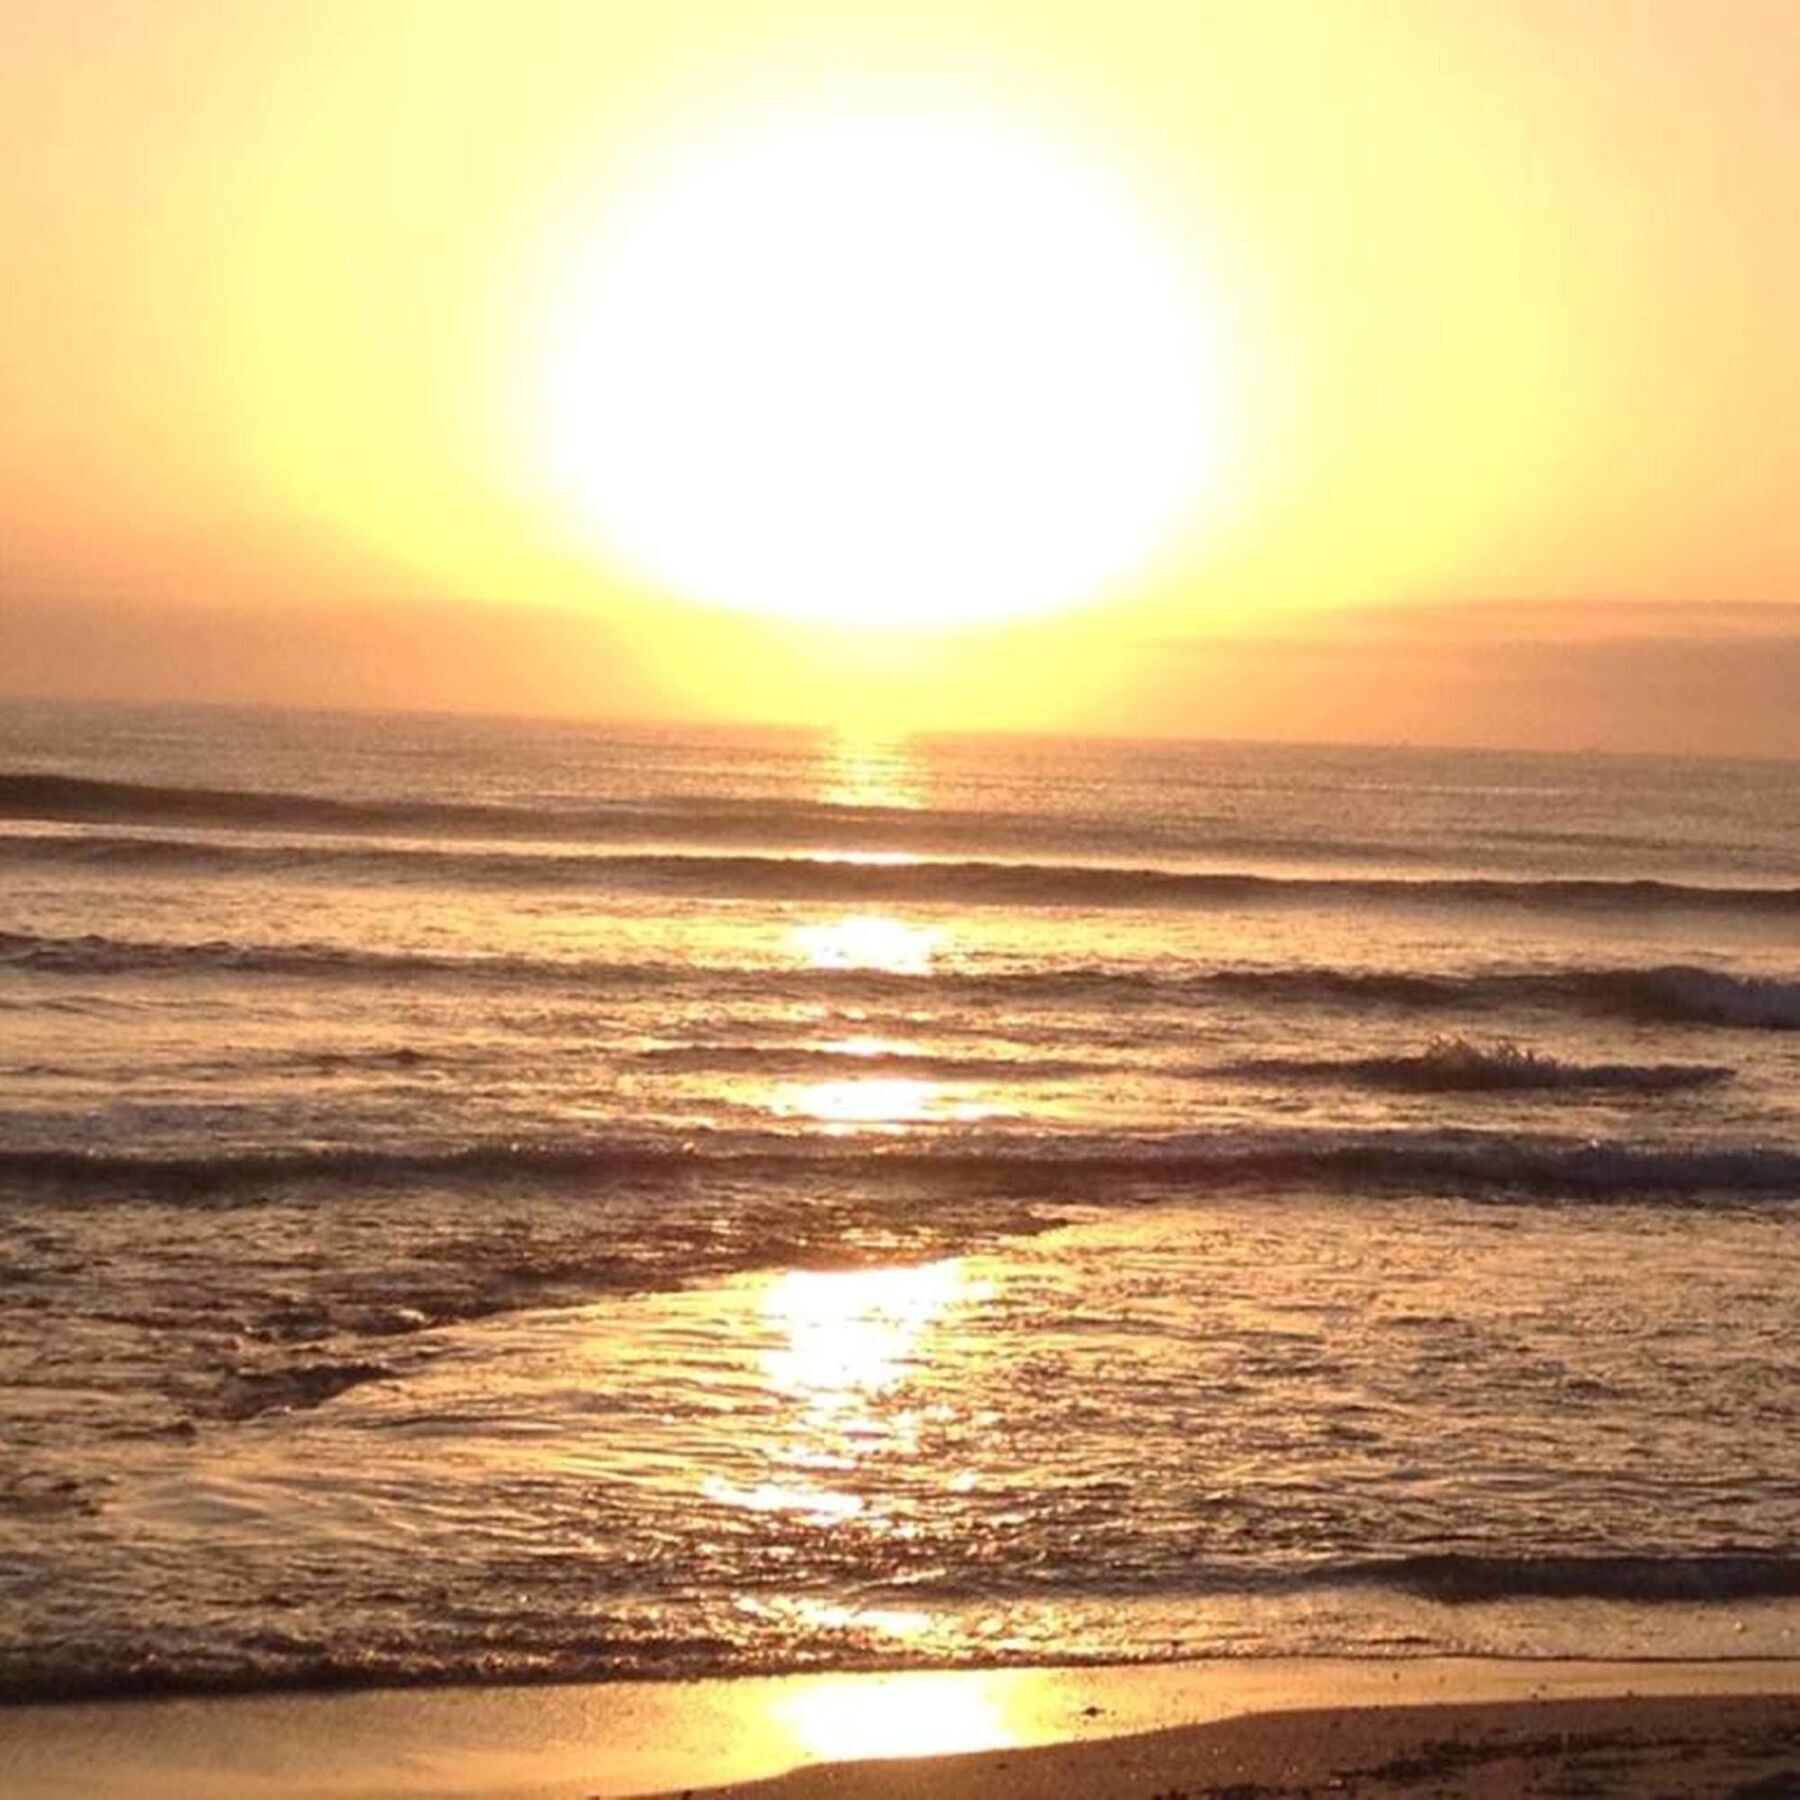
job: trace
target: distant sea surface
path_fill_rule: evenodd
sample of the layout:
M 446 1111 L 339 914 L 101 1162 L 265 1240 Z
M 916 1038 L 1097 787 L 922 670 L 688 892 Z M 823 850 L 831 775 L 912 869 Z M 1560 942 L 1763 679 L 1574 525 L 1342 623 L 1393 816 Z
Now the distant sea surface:
M 1800 769 L 1793 765 L 1385 750 L 818 735 L 12 704 L 0 729 L 0 1696 L 1281 1653 L 1800 1656 Z

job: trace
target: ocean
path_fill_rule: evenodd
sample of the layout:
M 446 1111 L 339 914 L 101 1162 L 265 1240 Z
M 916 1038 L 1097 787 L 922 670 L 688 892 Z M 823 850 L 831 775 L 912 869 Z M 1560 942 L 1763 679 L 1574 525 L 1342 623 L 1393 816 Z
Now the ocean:
M 12 704 L 0 728 L 0 1697 L 1300 1654 L 1719 1658 L 1800 1654 L 1800 782 L 1795 765 L 1410 750 L 928 737 Z

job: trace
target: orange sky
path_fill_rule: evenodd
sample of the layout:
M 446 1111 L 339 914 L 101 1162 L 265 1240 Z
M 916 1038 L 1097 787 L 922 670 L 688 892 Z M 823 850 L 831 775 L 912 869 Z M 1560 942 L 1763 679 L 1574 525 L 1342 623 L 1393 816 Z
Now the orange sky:
M 1800 754 L 1800 11 L 1782 0 L 1241 5 L 12 0 L 0 95 L 0 691 Z M 766 421 L 720 420 L 729 458 L 660 498 L 679 531 L 726 547 L 699 579 L 632 556 L 609 511 L 608 475 L 574 470 L 548 424 L 558 396 L 581 395 L 571 321 L 631 206 L 655 208 L 653 170 L 729 138 L 742 121 L 853 109 L 879 85 L 911 118 L 1016 124 L 1180 269 L 1205 376 L 1195 403 L 1211 450 L 1154 539 L 1128 546 L 1060 610 L 951 637 L 795 623 L 709 604 L 738 574 L 720 512 Z M 910 465 L 878 448 L 884 512 L 839 533 L 871 585 L 898 553 L 907 483 L 958 448 L 959 421 L 928 413 Z M 943 558 L 988 551 L 1041 577 L 1090 548 L 1068 489 L 1045 487 L 1040 540 L 977 519 Z M 1097 517 L 1166 474 L 1126 428 L 1075 467 Z M 920 195 L 918 292 L 957 294 L 929 221 L 957 201 L 952 176 Z M 735 270 L 704 262 L 694 330 L 730 334 L 748 303 Z M 1068 301 L 1053 232 L 1034 280 L 1046 308 Z M 1002 249 L 975 245 L 977 286 L 1009 277 Z M 1040 423 L 989 461 L 1040 454 Z

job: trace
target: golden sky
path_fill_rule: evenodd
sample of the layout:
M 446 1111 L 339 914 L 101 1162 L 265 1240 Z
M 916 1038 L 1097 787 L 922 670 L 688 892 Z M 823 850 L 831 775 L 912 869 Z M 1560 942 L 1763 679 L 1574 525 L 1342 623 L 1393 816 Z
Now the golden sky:
M 1 73 L 0 690 L 1262 736 L 1385 737 L 1800 753 L 1800 110 L 1800 9 L 1785 0 L 1261 0 L 1255 5 L 1096 0 L 314 1 L 296 6 L 201 0 L 11 0 Z

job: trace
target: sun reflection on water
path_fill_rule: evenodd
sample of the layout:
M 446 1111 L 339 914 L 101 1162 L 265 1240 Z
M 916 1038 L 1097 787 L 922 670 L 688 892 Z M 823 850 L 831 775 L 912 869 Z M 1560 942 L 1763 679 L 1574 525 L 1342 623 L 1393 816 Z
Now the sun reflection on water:
M 823 757 L 817 795 L 823 804 L 867 809 L 916 810 L 924 806 L 924 765 L 915 748 L 905 740 L 845 734 L 832 742 Z
M 776 1344 L 762 1358 L 772 1384 L 786 1394 L 805 1399 L 814 1411 L 833 1409 L 891 1387 L 913 1369 L 925 1332 L 968 1283 L 961 1259 L 921 1265 L 844 1271 L 791 1271 L 772 1282 L 762 1302 L 763 1317 L 779 1332 Z
M 988 1116 L 990 1109 L 972 1101 L 953 1099 L 945 1083 L 912 1077 L 863 1077 L 778 1085 L 771 1095 L 771 1110 L 780 1115 L 806 1117 L 840 1129 L 863 1127 L 896 1127 L 939 1119 L 968 1121 Z
M 922 976 L 930 973 L 942 933 L 939 928 L 908 922 L 890 915 L 859 913 L 793 927 L 788 934 L 788 944 L 802 965 L 825 969 L 864 970 Z
M 764 1104 L 777 1116 L 813 1120 L 833 1134 L 861 1130 L 893 1130 L 930 1121 L 973 1122 L 994 1116 L 996 1107 L 970 1097 L 953 1083 L 893 1071 L 892 1061 L 884 1071 L 817 1081 L 776 1082 L 766 1090 Z M 804 967 L 924 977 L 933 971 L 944 929 L 884 914 L 856 913 L 794 926 L 787 931 L 787 946 Z M 862 1032 L 831 1041 L 822 1047 L 847 1059 L 901 1059 L 920 1053 L 918 1044 Z M 842 1009 L 846 1021 L 864 1017 L 859 1007 Z
M 836 1039 L 824 1044 L 820 1047 L 831 1054 L 850 1058 L 870 1060 L 877 1058 L 918 1053 L 916 1046 L 896 1040 L 864 1034 Z
M 759 1322 L 766 1335 L 756 1360 L 778 1410 L 778 1421 L 763 1450 L 769 1471 L 762 1480 L 736 1484 L 711 1476 L 702 1484 L 706 1497 L 747 1511 L 789 1514 L 818 1526 L 840 1525 L 880 1511 L 880 1503 L 857 1486 L 883 1459 L 913 1459 L 933 1406 L 946 1404 L 917 1390 L 930 1373 L 929 1340 L 948 1325 L 947 1314 L 982 1300 L 987 1285 L 972 1280 L 962 1258 L 928 1264 L 843 1271 L 791 1271 L 769 1282 L 759 1302 Z M 924 1614 L 853 1612 L 843 1622 L 890 1635 L 914 1635 L 930 1623 Z

